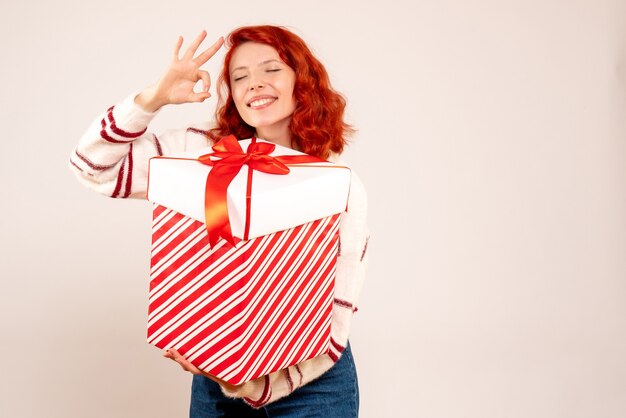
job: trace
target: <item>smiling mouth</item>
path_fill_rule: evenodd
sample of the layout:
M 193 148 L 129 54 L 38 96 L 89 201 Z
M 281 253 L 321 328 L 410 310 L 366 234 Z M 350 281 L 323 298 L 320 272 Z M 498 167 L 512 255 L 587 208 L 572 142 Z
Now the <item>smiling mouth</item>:
M 278 99 L 274 97 L 265 97 L 267 98 L 262 98 L 254 100 L 251 102 L 247 104 L 247 106 L 253 109 L 260 109 L 266 107 L 270 105 L 275 101 Z

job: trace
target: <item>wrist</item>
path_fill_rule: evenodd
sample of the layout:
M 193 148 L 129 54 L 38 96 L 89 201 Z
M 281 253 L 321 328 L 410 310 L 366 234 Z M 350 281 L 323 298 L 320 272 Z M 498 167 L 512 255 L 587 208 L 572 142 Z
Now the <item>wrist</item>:
M 134 98 L 134 102 L 139 106 L 146 112 L 153 113 L 159 110 L 163 106 L 167 104 L 157 93 L 155 86 L 150 86 L 142 91 Z

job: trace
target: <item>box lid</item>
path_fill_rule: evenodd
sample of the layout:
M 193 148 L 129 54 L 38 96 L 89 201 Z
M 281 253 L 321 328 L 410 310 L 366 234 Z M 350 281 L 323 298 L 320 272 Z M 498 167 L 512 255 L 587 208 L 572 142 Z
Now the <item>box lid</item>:
M 341 212 L 346 209 L 351 177 L 349 168 L 329 162 L 309 163 L 304 166 L 289 166 L 290 173 L 285 175 L 270 174 L 254 170 L 252 176 L 249 239 L 286 229 Z M 148 200 L 167 207 L 199 221 L 205 222 L 204 200 L 206 180 L 212 167 L 190 159 L 196 159 L 200 156 L 213 152 L 211 146 L 203 149 L 161 157 L 152 158 L 149 165 Z M 246 191 L 249 166 L 244 165 L 227 188 L 227 204 L 232 232 L 234 236 L 243 239 L 246 216 Z M 271 156 L 292 155 L 306 155 L 298 151 L 277 145 Z M 240 140 L 239 144 L 246 152 L 252 139 Z M 256 142 L 269 142 L 257 138 Z

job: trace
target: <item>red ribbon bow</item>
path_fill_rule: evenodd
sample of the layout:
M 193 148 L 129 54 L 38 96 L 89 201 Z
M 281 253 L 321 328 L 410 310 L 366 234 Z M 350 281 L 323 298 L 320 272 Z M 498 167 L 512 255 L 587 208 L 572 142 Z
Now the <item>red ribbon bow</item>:
M 252 177 L 253 169 L 272 174 L 285 175 L 290 172 L 288 163 L 295 164 L 317 162 L 325 162 L 325 160 L 309 155 L 287 155 L 274 157 L 269 155 L 275 150 L 275 144 L 263 142 L 257 142 L 254 136 L 245 153 L 236 138 L 231 135 L 219 140 L 212 148 L 215 152 L 199 156 L 197 160 L 204 164 L 212 166 L 207 179 L 205 190 L 205 219 L 211 247 L 215 245 L 221 237 L 231 244 L 236 245 L 231 229 L 228 213 L 227 200 L 227 187 L 245 164 L 249 167 L 248 172 L 246 196 L 246 214 L 244 240 L 248 239 L 250 216 Z M 216 160 L 212 158 L 220 158 Z

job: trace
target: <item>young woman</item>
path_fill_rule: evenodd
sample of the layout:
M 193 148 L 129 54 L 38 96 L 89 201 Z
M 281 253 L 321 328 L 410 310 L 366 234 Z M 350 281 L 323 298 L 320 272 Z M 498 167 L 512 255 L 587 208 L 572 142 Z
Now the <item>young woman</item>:
M 70 158 L 70 166 L 80 181 L 96 191 L 115 198 L 145 197 L 148 161 L 153 156 L 208 147 L 221 137 L 232 134 L 241 140 L 253 136 L 336 162 L 352 130 L 343 120 L 345 100 L 331 88 L 325 68 L 313 55 L 302 39 L 284 28 L 273 26 L 255 26 L 236 29 L 227 38 L 228 49 L 219 81 L 219 98 L 215 122 L 196 125 L 185 129 L 168 131 L 158 137 L 146 128 L 158 111 L 166 105 L 199 102 L 209 99 L 210 75 L 200 68 L 224 45 L 222 37 L 202 53 L 196 54 L 207 33 L 203 31 L 180 57 L 183 38 L 179 36 L 170 66 L 155 85 L 134 93 L 99 116 L 84 134 Z M 350 324 L 365 274 L 367 260 L 366 193 L 361 183 L 353 171 L 348 210 L 342 214 L 340 226 L 340 249 L 337 261 L 330 352 L 237 386 L 231 385 L 198 369 L 174 349 L 163 353 L 193 375 L 190 417 L 358 417 L 359 394 L 356 371 L 348 340 Z M 201 81 L 203 90 L 195 93 L 194 86 Z

